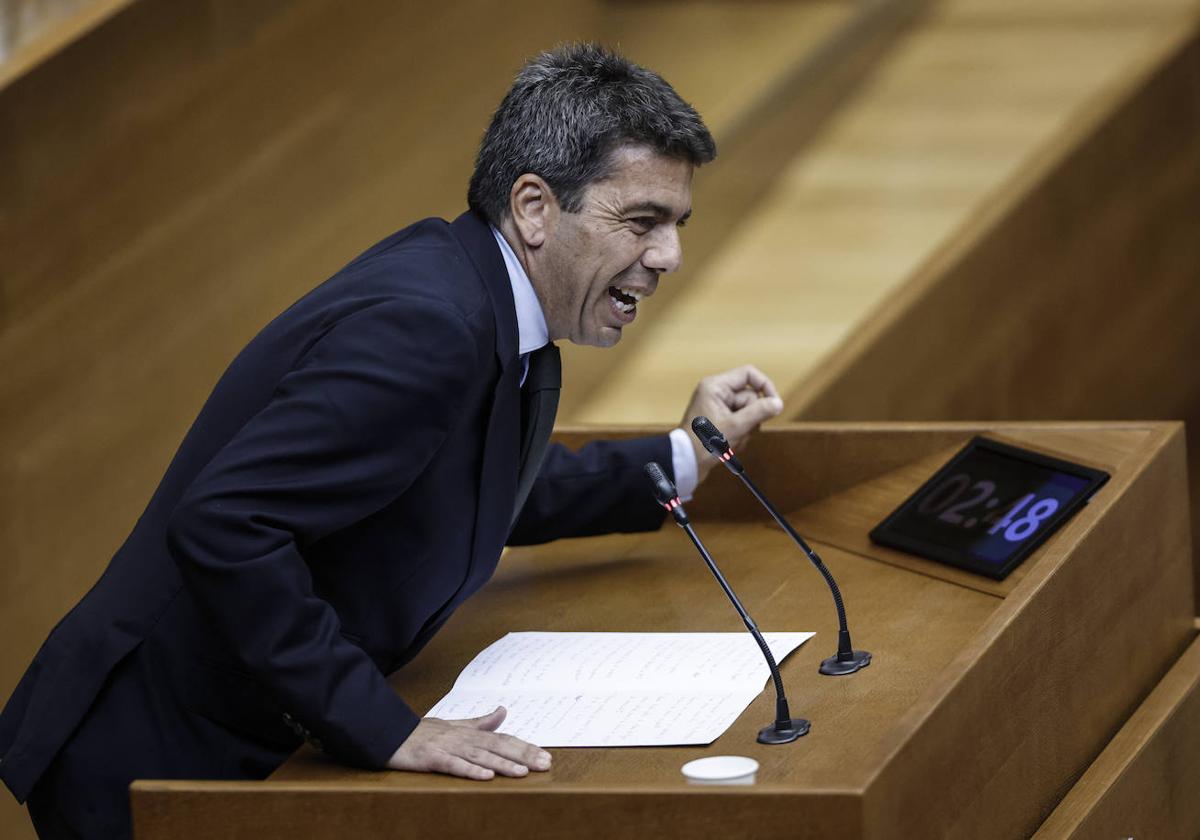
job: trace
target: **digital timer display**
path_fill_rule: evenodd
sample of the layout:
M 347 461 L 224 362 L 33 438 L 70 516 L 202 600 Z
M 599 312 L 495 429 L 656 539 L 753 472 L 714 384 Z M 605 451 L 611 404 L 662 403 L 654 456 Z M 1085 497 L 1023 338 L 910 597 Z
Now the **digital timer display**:
M 869 535 L 875 542 L 973 571 L 1002 580 L 1063 522 L 1076 512 L 1109 477 L 1107 473 L 983 438 L 975 438 Z

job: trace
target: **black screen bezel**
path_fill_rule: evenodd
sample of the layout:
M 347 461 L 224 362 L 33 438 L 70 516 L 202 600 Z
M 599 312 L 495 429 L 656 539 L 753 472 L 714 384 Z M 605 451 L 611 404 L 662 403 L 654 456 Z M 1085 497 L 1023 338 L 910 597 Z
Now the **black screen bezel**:
M 885 519 L 869 533 L 872 542 L 956 567 L 997 580 L 1004 579 L 1081 508 L 1088 503 L 1094 494 L 1111 477 L 1106 472 L 982 437 L 978 435 L 938 470 Z M 999 567 L 975 558 L 962 548 L 919 538 L 892 530 L 898 521 L 913 512 L 918 500 L 926 491 L 952 473 L 959 464 L 981 449 L 1000 456 L 1085 479 L 1089 484 L 1072 500 L 1058 509 L 1040 531 Z

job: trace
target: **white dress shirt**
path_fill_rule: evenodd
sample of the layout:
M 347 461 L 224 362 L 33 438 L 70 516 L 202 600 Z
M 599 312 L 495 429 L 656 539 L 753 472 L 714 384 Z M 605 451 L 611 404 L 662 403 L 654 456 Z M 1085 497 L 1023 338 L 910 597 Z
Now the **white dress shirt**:
M 491 225 L 491 230 L 500 248 L 510 281 L 515 307 L 518 329 L 518 350 L 522 364 L 521 385 L 528 371 L 529 354 L 549 343 L 548 327 L 539 300 L 524 268 L 509 244 L 497 228 Z M 671 431 L 669 436 L 672 450 L 672 462 L 676 488 L 684 502 L 690 500 L 698 483 L 698 470 L 695 452 L 685 430 L 678 428 Z

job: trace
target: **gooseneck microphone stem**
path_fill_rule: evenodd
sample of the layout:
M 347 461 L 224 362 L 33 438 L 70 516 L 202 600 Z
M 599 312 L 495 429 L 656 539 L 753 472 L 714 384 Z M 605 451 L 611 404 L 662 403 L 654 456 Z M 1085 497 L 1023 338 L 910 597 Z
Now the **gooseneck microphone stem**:
M 776 522 L 802 551 L 825 580 L 833 597 L 839 624 L 837 653 L 822 662 L 819 671 L 827 675 L 845 675 L 854 673 L 870 664 L 872 656 L 868 651 L 854 650 L 850 634 L 842 596 L 834 578 L 817 554 L 764 495 L 746 473 L 744 467 L 734 453 L 726 438 L 707 417 L 698 416 L 691 422 L 693 433 L 705 448 L 739 478 Z
M 776 713 L 774 723 L 759 730 L 757 739 L 760 743 L 773 744 L 789 743 L 808 733 L 811 725 L 807 719 L 791 719 L 779 668 L 767 643 L 752 618 L 743 606 L 717 566 L 711 555 L 691 526 L 686 512 L 673 483 L 659 464 L 652 462 L 645 465 L 645 473 L 650 480 L 656 500 L 670 513 L 677 523 L 686 533 L 736 610 L 760 649 L 767 663 L 776 691 Z
M 739 600 L 690 524 L 683 523 L 679 526 L 685 531 L 706 563 L 709 569 L 722 588 L 761 650 L 767 662 L 776 689 L 776 729 L 788 729 L 791 725 L 790 713 L 778 667 L 767 643 L 752 618 L 744 608 Z
M 791 538 L 805 554 L 816 569 L 823 577 L 831 591 L 835 604 L 839 625 L 839 633 L 837 657 L 839 661 L 850 661 L 853 657 L 853 650 L 843 601 L 839 587 L 819 556 L 762 493 L 744 471 L 736 474 L 777 523 Z

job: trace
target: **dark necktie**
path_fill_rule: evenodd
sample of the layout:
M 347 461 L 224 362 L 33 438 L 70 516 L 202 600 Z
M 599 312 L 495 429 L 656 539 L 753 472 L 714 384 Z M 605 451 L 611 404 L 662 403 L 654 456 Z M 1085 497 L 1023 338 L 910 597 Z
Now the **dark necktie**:
M 516 496 L 512 522 L 515 522 L 523 507 L 542 463 L 553 427 L 561 388 L 561 360 L 558 348 L 552 343 L 530 353 L 528 372 L 521 390 L 521 442 Z

